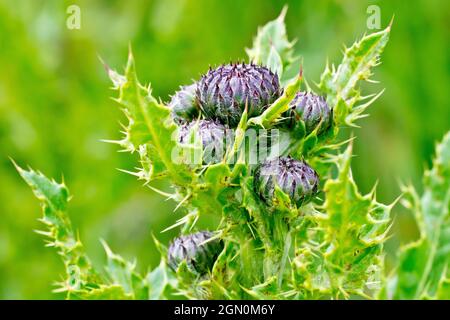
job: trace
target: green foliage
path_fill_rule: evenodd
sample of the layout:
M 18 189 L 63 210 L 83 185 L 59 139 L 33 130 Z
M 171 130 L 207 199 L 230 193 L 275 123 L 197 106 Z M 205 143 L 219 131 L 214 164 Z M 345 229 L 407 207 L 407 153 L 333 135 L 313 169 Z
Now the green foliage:
M 183 169 L 184 165 L 174 162 L 172 158 L 172 150 L 176 148 L 176 143 L 172 138 L 176 130 L 176 126 L 170 119 L 170 109 L 166 106 L 159 102 L 152 96 L 150 86 L 146 87 L 140 84 L 136 76 L 134 59 L 130 50 L 127 67 L 124 76 L 120 75 L 107 67 L 108 73 L 114 85 L 114 89 L 119 90 L 119 96 L 116 100 L 121 106 L 128 120 L 128 124 L 124 129 L 125 136 L 122 140 L 113 142 L 120 144 L 124 149 L 124 151 L 133 152 L 138 151 L 140 156 L 142 166 L 135 174 L 141 179 L 149 181 L 154 178 L 167 175 L 178 185 L 182 186 L 189 182 L 190 177 L 186 175 Z
M 399 255 L 399 264 L 390 280 L 393 284 L 389 289 L 388 295 L 396 299 L 428 299 L 449 297 L 449 276 L 450 250 L 449 246 L 450 236 L 450 131 L 436 148 L 436 155 L 431 169 L 425 172 L 423 184 L 424 188 L 421 197 L 412 186 L 404 186 L 403 190 L 405 194 L 403 204 L 411 210 L 414 215 L 417 225 L 420 231 L 420 239 L 401 248 Z
M 298 273 L 305 273 L 305 282 L 311 291 L 330 295 L 337 298 L 342 297 L 347 298 L 353 295 L 358 295 L 363 297 L 372 296 L 381 285 L 383 244 L 387 238 L 390 222 L 390 212 L 393 205 L 388 206 L 375 201 L 375 190 L 366 195 L 362 195 L 353 179 L 350 167 L 352 153 L 351 144 L 344 153 L 337 155 L 333 162 L 336 164 L 338 173 L 336 177 L 327 180 L 324 187 L 325 201 L 319 210 L 323 209 L 326 214 L 318 214 L 313 217 L 317 222 L 317 233 L 314 238 L 309 239 L 310 244 L 303 248 L 299 244 L 298 264 L 299 268 Z
M 95 270 L 86 254 L 82 243 L 73 230 L 67 211 L 67 207 L 70 197 L 69 192 L 64 183 L 57 183 L 56 181 L 47 179 L 44 175 L 31 169 L 25 170 L 16 165 L 18 172 L 32 189 L 35 195 L 42 203 L 43 216 L 40 220 L 46 226 L 47 230 L 37 232 L 46 237 L 47 246 L 56 248 L 65 265 L 65 273 L 64 280 L 57 284 L 56 292 L 65 292 L 68 299 L 141 299 L 154 298 L 155 294 L 149 290 L 147 279 L 135 271 L 135 263 L 130 263 L 118 255 L 113 253 L 106 243 L 102 241 L 107 257 L 107 261 L 104 274 Z
M 343 125 L 355 126 L 355 121 L 361 118 L 365 117 L 364 112 L 367 107 L 381 94 L 362 97 L 360 91 L 356 86 L 360 80 L 370 81 L 372 74 L 372 68 L 379 64 L 379 57 L 388 42 L 391 26 L 389 25 L 385 30 L 364 36 L 361 40 L 356 42 L 350 47 L 344 49 L 344 56 L 341 63 L 336 69 L 334 65 L 330 68 L 328 63 L 321 77 L 321 80 L 318 86 L 322 93 L 327 97 L 327 101 L 334 111 L 335 122 L 338 126 Z M 357 106 L 357 103 L 370 98 L 369 102 Z
M 258 32 L 253 42 L 253 47 L 246 50 L 249 57 L 249 60 L 257 64 L 261 64 L 269 67 L 272 71 L 277 73 L 281 80 L 282 85 L 285 85 L 291 81 L 284 75 L 286 74 L 290 75 L 293 71 L 289 70 L 295 68 L 299 58 L 294 57 L 293 48 L 296 41 L 289 41 L 284 20 L 287 12 L 287 6 L 285 6 L 279 16 L 274 20 L 269 22 L 258 30 Z
M 158 267 L 143 276 L 136 271 L 136 265 L 113 253 L 104 241 L 107 261 L 104 273 L 94 270 L 71 226 L 66 210 L 69 197 L 67 188 L 31 170 L 17 169 L 43 203 L 44 219 L 49 228 L 45 233 L 53 247 L 57 247 L 66 267 L 66 279 L 59 290 L 67 291 L 67 298 L 98 299 L 160 299 L 176 297 L 208 299 L 271 299 L 376 298 L 380 292 L 392 298 L 441 298 L 449 296 L 448 243 L 449 167 L 449 134 L 438 149 L 434 167 L 426 176 L 424 195 L 420 198 L 411 187 L 406 193 L 410 207 L 414 208 L 421 233 L 420 240 L 403 249 L 395 276 L 388 287 L 384 281 L 384 244 L 391 225 L 390 213 L 394 204 L 386 205 L 377 201 L 374 190 L 364 195 L 354 181 L 351 168 L 352 143 L 342 153 L 340 148 L 350 140 L 338 140 L 339 129 L 346 125 L 355 126 L 355 121 L 365 116 L 364 111 L 379 95 L 362 96 L 358 85 L 360 80 L 369 80 L 389 37 L 390 26 L 382 31 L 367 35 L 344 51 L 344 57 L 338 68 L 326 66 L 317 90 L 325 96 L 334 113 L 333 125 L 328 131 L 319 133 L 317 129 L 306 135 L 303 122 L 283 137 L 283 154 L 307 161 L 320 173 L 324 193 L 310 203 L 298 208 L 281 189 L 276 188 L 274 194 L 275 206 L 267 207 L 254 191 L 253 168 L 247 160 L 245 134 L 249 128 L 276 128 L 302 84 L 302 73 L 289 80 L 288 69 L 296 69 L 292 43 L 288 40 L 284 20 L 286 13 L 285 8 L 278 18 L 260 29 L 248 54 L 251 61 L 269 66 L 280 75 L 284 88 L 283 95 L 259 116 L 248 119 L 245 111 L 235 132 L 234 140 L 219 164 L 202 165 L 202 161 L 192 164 L 187 160 L 193 156 L 202 159 L 201 143 L 197 139 L 184 146 L 177 142 L 177 127 L 170 115 L 171 109 L 153 96 L 151 88 L 140 83 L 136 74 L 134 59 L 130 51 L 125 74 L 121 75 L 107 67 L 108 74 L 120 96 L 116 99 L 124 112 L 128 122 L 124 127 L 124 137 L 117 142 L 125 151 L 139 154 L 138 172 L 126 171 L 145 181 L 146 185 L 178 203 L 176 209 L 185 215 L 166 230 L 180 227 L 180 233 L 190 233 L 197 228 L 196 222 L 213 216 L 221 218 L 215 233 L 225 244 L 208 275 L 194 274 L 183 261 L 175 272 L 167 268 L 167 249 L 157 241 L 162 258 Z M 172 183 L 173 194 L 158 190 L 152 185 L 159 178 L 165 178 Z
M 131 263 L 127 261 L 120 256 L 112 252 L 104 240 L 102 243 L 107 256 L 107 260 L 105 268 L 108 279 L 112 286 L 117 286 L 123 289 L 124 295 L 133 299 L 145 299 L 148 297 L 149 289 L 147 284 L 141 275 L 135 271 L 136 266 L 136 262 Z
M 317 87 L 326 98 L 329 105 L 332 108 L 334 117 L 334 124 L 329 133 L 333 138 L 337 137 L 340 126 L 356 126 L 355 121 L 367 116 L 364 112 L 382 93 L 367 95 L 369 96 L 362 96 L 360 90 L 357 86 L 361 80 L 366 81 L 371 81 L 372 72 L 372 68 L 379 64 L 380 55 L 383 51 L 388 41 L 391 28 L 390 24 L 387 28 L 382 31 L 366 35 L 361 40 L 356 42 L 350 47 L 344 49 L 344 56 L 340 64 L 337 68 L 333 65 L 330 69 L 328 62 L 324 72 L 321 74 L 321 80 Z M 310 141 L 313 145 L 317 143 L 313 137 Z
M 64 183 L 57 183 L 56 181 L 47 179 L 44 175 L 31 169 L 27 171 L 16 165 L 18 172 L 26 182 L 32 189 L 36 197 L 41 201 L 42 205 L 43 216 L 40 220 L 47 228 L 45 231 L 36 231 L 47 238 L 47 246 L 51 247 L 55 247 L 62 258 L 65 266 L 66 274 L 64 281 L 59 284 L 58 291 L 67 291 L 68 295 L 76 294 L 89 288 L 97 288 L 102 283 L 96 271 L 92 267 L 90 262 L 84 251 L 83 245 L 74 232 L 66 212 L 69 199 L 69 193 Z

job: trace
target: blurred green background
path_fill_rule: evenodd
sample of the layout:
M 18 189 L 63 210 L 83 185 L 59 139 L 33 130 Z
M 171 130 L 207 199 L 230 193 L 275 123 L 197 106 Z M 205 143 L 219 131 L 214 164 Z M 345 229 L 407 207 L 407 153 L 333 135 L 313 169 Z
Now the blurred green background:
M 299 38 L 295 49 L 303 56 L 306 79 L 317 81 L 327 59 L 339 63 L 343 43 L 349 45 L 366 31 L 367 7 L 373 3 L 380 7 L 383 28 L 396 15 L 391 38 L 374 76 L 381 84 L 367 86 L 366 94 L 386 87 L 384 95 L 370 109 L 371 116 L 358 123 L 364 128 L 353 130 L 357 138 L 355 145 L 354 176 L 365 193 L 379 180 L 378 195 L 381 201 L 392 202 L 399 194 L 398 180 L 411 181 L 419 187 L 423 168 L 430 164 L 434 144 L 450 127 L 450 2 L 445 0 L 393 1 L 291 1 L 247 0 L 235 1 L 189 0 L 120 1 L 2 0 L 0 4 L 0 298 L 63 298 L 51 293 L 54 281 L 59 280 L 63 270 L 58 257 L 53 250 L 44 247 L 42 238 L 32 231 L 41 227 L 37 219 L 40 215 L 39 204 L 13 167 L 8 157 L 12 157 L 21 165 L 30 165 L 58 179 L 63 176 L 74 197 L 70 209 L 72 219 L 95 264 L 100 265 L 105 257 L 98 239 L 103 237 L 114 250 L 128 258 L 138 257 L 140 271 L 156 265 L 159 258 L 151 239 L 152 231 L 166 244 L 176 232 L 160 234 L 161 230 L 175 221 L 182 213 L 171 213 L 174 206 L 130 176 L 119 172 L 116 168 L 133 169 L 134 159 L 99 139 L 119 139 L 119 121 L 124 119 L 117 105 L 111 99 L 110 83 L 98 58 L 98 54 L 113 68 L 123 71 L 129 43 L 133 46 L 139 77 L 145 83 L 151 82 L 155 93 L 166 101 L 179 85 L 189 83 L 207 69 L 208 65 L 246 58 L 244 48 L 250 46 L 258 26 L 276 17 L 285 3 L 289 4 L 287 23 L 289 36 Z M 398 245 L 417 236 L 415 226 L 401 208 L 397 205 L 393 236 L 387 247 L 392 254 Z M 70 30 L 66 27 L 67 7 L 76 3 L 81 9 L 81 30 Z

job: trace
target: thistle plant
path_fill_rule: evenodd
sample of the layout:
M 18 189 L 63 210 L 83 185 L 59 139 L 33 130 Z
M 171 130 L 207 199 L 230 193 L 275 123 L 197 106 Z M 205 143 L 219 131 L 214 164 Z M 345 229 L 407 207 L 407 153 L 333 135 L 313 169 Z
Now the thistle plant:
M 140 155 L 136 171 L 126 171 L 144 182 L 146 186 L 177 203 L 179 218 L 170 228 L 176 228 L 180 234 L 168 247 L 154 238 L 162 257 L 160 264 L 146 275 L 139 274 L 132 263 L 115 254 L 104 242 L 107 259 L 106 270 L 95 270 L 85 253 L 66 212 L 70 195 L 65 185 L 46 178 L 38 172 L 17 168 L 43 205 L 44 236 L 48 237 L 48 245 L 56 247 L 64 262 L 67 274 L 56 290 L 67 292 L 67 298 L 98 299 L 161 299 L 179 297 L 198 299 L 266 299 L 431 298 L 449 297 L 449 191 L 450 135 L 438 146 L 433 168 L 425 174 L 425 193 L 420 197 L 412 186 L 404 187 L 403 203 L 413 210 L 421 231 L 421 239 L 400 250 L 399 265 L 389 275 L 384 266 L 384 246 L 392 224 L 391 211 L 396 203 L 382 204 L 376 200 L 375 188 L 367 194 L 362 194 L 352 176 L 352 139 L 339 132 L 343 126 L 357 127 L 357 120 L 366 116 L 365 109 L 383 93 L 363 95 L 359 87 L 360 82 L 369 81 L 389 38 L 391 27 L 366 35 L 345 50 L 341 63 L 337 67 L 327 64 L 319 82 L 313 88 L 305 81 L 299 57 L 294 56 L 294 41 L 288 40 L 284 20 L 286 8 L 280 16 L 259 29 L 248 54 L 248 62 L 234 62 L 211 68 L 193 84 L 181 87 L 167 104 L 153 96 L 151 86 L 139 83 L 131 49 L 124 75 L 105 66 L 117 95 L 115 99 L 128 119 L 121 140 L 114 141 L 122 150 Z M 212 214 L 221 218 L 215 230 L 197 230 L 198 219 L 210 219 Z M 157 179 L 166 179 L 173 185 L 170 191 L 157 190 L 152 184 Z M 249 145 L 256 147 L 256 155 L 249 149 Z

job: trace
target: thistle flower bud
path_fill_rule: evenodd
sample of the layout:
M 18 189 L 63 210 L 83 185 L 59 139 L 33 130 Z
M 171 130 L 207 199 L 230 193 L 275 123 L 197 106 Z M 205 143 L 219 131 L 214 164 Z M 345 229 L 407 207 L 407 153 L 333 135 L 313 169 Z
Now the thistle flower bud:
M 274 196 L 275 186 L 277 186 L 290 197 L 291 201 L 299 207 L 307 203 L 318 193 L 319 179 L 317 174 L 306 162 L 293 159 L 289 157 L 281 157 L 276 159 L 267 161 L 256 168 L 255 175 L 255 190 L 268 205 L 272 205 Z
M 176 271 L 181 262 L 185 261 L 190 270 L 200 275 L 206 274 L 207 272 L 211 270 L 218 256 L 223 248 L 223 242 L 219 239 L 209 240 L 215 235 L 211 232 L 206 231 L 202 231 L 190 235 L 178 237 L 173 241 L 168 250 L 168 263 L 171 268 Z
M 319 125 L 318 133 L 321 133 L 328 129 L 331 124 L 332 118 L 332 113 L 325 99 L 322 97 L 309 92 L 298 92 L 290 104 L 291 108 L 288 112 L 288 118 L 289 126 L 293 127 L 298 120 L 303 120 L 305 124 L 306 134 L 311 133 Z
M 189 136 L 194 127 L 197 126 L 197 132 L 202 140 L 203 150 L 203 163 L 217 163 L 223 160 L 226 149 L 226 133 L 227 127 L 217 122 L 210 120 L 200 120 L 182 124 L 179 131 L 179 142 L 182 144 L 188 143 Z
M 238 124 L 247 103 L 249 117 L 259 115 L 272 103 L 280 96 L 281 92 L 278 76 L 265 67 L 251 64 L 235 63 L 221 66 L 215 69 L 210 69 L 208 73 L 202 77 L 198 83 L 197 94 L 200 106 L 205 116 L 209 119 L 215 119 L 234 128 Z
M 172 116 L 174 120 L 178 123 L 182 123 L 184 121 L 191 121 L 198 117 L 199 113 L 199 108 L 196 96 L 196 90 L 197 86 L 195 83 L 188 86 L 183 86 L 173 95 L 171 100 L 169 106 L 172 110 Z

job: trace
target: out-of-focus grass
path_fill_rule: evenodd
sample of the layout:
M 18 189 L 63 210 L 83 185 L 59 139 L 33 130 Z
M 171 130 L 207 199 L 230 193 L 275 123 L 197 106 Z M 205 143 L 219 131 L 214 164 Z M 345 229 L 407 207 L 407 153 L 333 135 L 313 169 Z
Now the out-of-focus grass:
M 249 46 L 258 26 L 278 15 L 284 3 L 280 1 L 258 0 L 236 1 L 184 0 L 132 1 L 48 1 L 5 0 L 0 5 L 0 298 L 54 298 L 59 296 L 51 294 L 52 282 L 59 279 L 62 267 L 53 251 L 44 247 L 42 239 L 31 231 L 40 227 L 36 219 L 40 214 L 38 204 L 14 170 L 8 158 L 12 157 L 22 165 L 29 164 L 50 176 L 63 177 L 74 195 L 71 205 L 71 216 L 95 263 L 99 265 L 104 257 L 98 239 L 105 238 L 113 249 L 128 257 L 138 256 L 140 268 L 144 270 L 150 265 L 154 266 L 159 258 L 150 236 L 152 231 L 166 243 L 177 231 L 160 234 L 160 230 L 171 224 L 181 213 L 172 213 L 173 205 L 143 186 L 132 177 L 119 172 L 115 168 L 132 169 L 133 161 L 127 154 L 116 153 L 116 146 L 101 143 L 100 139 L 119 138 L 118 120 L 124 120 L 118 108 L 110 98 L 109 83 L 97 54 L 120 71 L 124 65 L 129 42 L 133 47 L 140 78 L 152 84 L 155 93 L 166 100 L 179 85 L 188 83 L 211 65 L 245 58 L 244 46 Z M 354 162 L 356 180 L 365 191 L 369 190 L 375 181 L 379 180 L 378 196 L 384 201 L 391 201 L 399 194 L 398 179 L 419 183 L 423 167 L 430 161 L 434 144 L 450 126 L 450 94 L 448 90 L 450 74 L 450 2 L 421 0 L 413 3 L 402 1 L 289 1 L 287 21 L 289 36 L 298 38 L 297 49 L 304 58 L 305 75 L 310 80 L 317 80 L 326 60 L 338 62 L 343 44 L 351 44 L 366 28 L 367 6 L 372 3 L 380 6 L 384 27 L 395 13 L 392 36 L 379 67 L 375 70 L 375 78 L 382 83 L 374 88 L 387 87 L 384 96 L 370 108 L 371 117 L 359 122 L 364 130 L 356 129 L 355 153 L 359 156 Z M 396 234 L 388 249 L 393 249 L 400 242 L 415 236 L 415 228 L 397 206 Z M 66 8 L 74 3 L 81 7 L 81 30 L 68 30 L 65 26 Z M 213 218 L 204 218 L 202 225 L 214 224 Z

